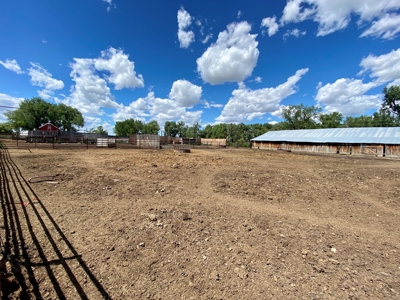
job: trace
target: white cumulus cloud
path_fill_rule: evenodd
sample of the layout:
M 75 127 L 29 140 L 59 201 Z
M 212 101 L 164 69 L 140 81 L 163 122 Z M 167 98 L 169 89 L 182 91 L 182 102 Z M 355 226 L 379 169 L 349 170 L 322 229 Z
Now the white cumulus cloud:
M 0 61 L 0 64 L 4 66 L 5 68 L 14 72 L 18 74 L 20 74 L 24 73 L 21 69 L 19 65 L 15 59 L 11 60 L 6 59 L 8 60 L 4 61 L 6 62 Z
M 134 62 L 129 60 L 129 56 L 122 51 L 112 48 L 101 52 L 100 58 L 74 58 L 74 60 L 70 65 L 72 70 L 70 74 L 71 78 L 75 83 L 71 88 L 71 94 L 63 100 L 55 99 L 77 108 L 84 114 L 97 114 L 101 115 L 104 113 L 102 108 L 109 108 L 116 109 L 123 106 L 116 102 L 108 84 L 113 84 L 116 90 L 120 90 L 124 88 L 144 87 L 144 80 L 142 75 L 136 75 L 134 68 Z
M 335 102 L 330 105 L 326 105 L 324 108 L 324 112 L 326 113 L 339 112 L 346 116 L 356 115 L 359 114 L 363 114 L 367 111 L 372 109 L 375 110 L 380 109 L 382 100 L 382 95 L 378 94 L 379 95 L 366 95 L 354 96 L 347 98 L 344 100 Z
M 333 83 L 329 83 L 323 86 L 321 82 L 317 87 L 318 92 L 315 99 L 319 105 L 324 106 L 324 110 L 328 112 L 337 111 L 346 115 L 361 114 L 371 109 L 377 109 L 381 107 L 382 99 L 382 94 L 366 94 L 371 90 L 385 84 L 396 85 L 400 85 L 400 48 L 389 53 L 378 56 L 372 54 L 362 59 L 360 65 L 362 68 L 358 75 L 368 74 L 372 81 L 365 83 L 359 79 L 342 78 Z
M 178 80 L 173 83 L 173 85 L 169 94 L 169 98 L 178 102 L 179 106 L 184 107 L 192 107 L 199 103 L 202 93 L 202 88 L 199 86 L 193 84 L 186 80 Z
M 286 5 L 283 11 L 283 15 L 280 21 L 282 25 L 286 23 L 297 22 L 301 22 L 307 19 L 312 16 L 315 12 L 315 8 L 309 8 L 311 7 L 303 8 L 300 6 L 304 3 L 311 4 L 306 0 L 289 0 Z
M 98 76 L 95 72 L 95 66 L 96 59 L 74 58 L 74 62 L 69 65 L 72 69 L 70 75 L 75 84 L 71 89 L 71 93 L 63 102 L 79 109 L 83 113 L 88 114 L 86 113 L 104 114 L 100 107 L 111 108 L 118 108 L 119 106 L 115 101 L 113 95 L 112 95 L 105 79 Z
M 122 106 L 117 109 L 117 112 L 112 115 L 113 119 L 116 121 L 121 121 L 132 118 L 133 119 L 138 119 L 144 121 L 147 117 L 151 116 L 149 111 L 151 108 L 149 101 L 150 99 L 154 98 L 154 92 L 149 92 L 148 96 L 146 97 L 137 99 L 137 100 L 132 102 L 127 106 Z
M 166 121 L 181 120 L 188 124 L 192 124 L 200 120 L 202 114 L 202 110 L 192 111 L 187 110 L 200 102 L 202 92 L 202 88 L 191 83 L 185 80 L 176 80 L 173 84 L 168 98 L 160 98 L 156 97 L 154 92 L 150 91 L 146 97 L 137 99 L 137 100 L 130 103 L 130 105 L 117 108 L 117 112 L 113 115 L 114 120 L 117 121 L 123 120 L 131 118 L 144 120 L 147 118 L 157 120 L 161 127 Z
M 190 26 L 192 22 L 192 18 L 188 12 L 182 7 L 178 10 L 177 16 L 178 24 L 178 33 L 177 33 L 181 48 L 188 48 L 193 41 L 194 43 L 195 37 L 193 31 L 187 31 L 186 29 Z
M 239 84 L 239 88 L 232 92 L 232 96 L 224 107 L 220 116 L 216 118 L 217 122 L 225 123 L 249 121 L 257 117 L 261 117 L 267 113 L 272 113 L 278 111 L 280 108 L 280 102 L 285 98 L 297 92 L 297 82 L 308 72 L 308 68 L 298 70 L 293 76 L 288 78 L 286 82 L 276 87 L 252 90 L 244 86 L 244 84 Z
M 366 37 L 370 36 L 375 37 L 379 37 L 390 40 L 396 38 L 400 30 L 400 15 L 394 14 L 386 14 L 383 18 L 373 22 L 372 26 L 361 34 L 360 37 Z
M 360 66 L 363 68 L 359 75 L 366 73 L 372 78 L 374 78 L 383 84 L 384 83 L 390 82 L 390 85 L 400 85 L 400 48 L 396 50 L 394 50 L 389 53 L 377 56 L 371 54 L 361 60 Z
M 209 47 L 197 61 L 197 70 L 204 81 L 213 85 L 228 82 L 240 82 L 251 75 L 253 70 L 257 63 L 259 52 L 257 48 L 258 44 L 256 40 L 256 34 L 250 34 L 251 27 L 249 23 L 245 22 L 228 24 L 227 30 L 219 33 L 217 41 Z
M 45 99 L 50 99 L 53 95 L 55 90 L 63 89 L 64 85 L 63 81 L 52 78 L 52 74 L 51 74 L 39 64 L 30 62 L 32 67 L 28 69 L 28 73 L 31 77 L 31 81 L 32 85 L 42 87 L 45 89 L 38 91 L 39 96 Z
M 375 35 L 372 33 L 379 32 L 380 37 L 385 38 L 389 38 L 393 35 L 389 32 L 396 31 L 397 26 L 397 22 L 394 15 L 391 16 L 389 21 L 385 13 L 393 12 L 400 8 L 400 1 L 396 0 L 337 0 L 333 1 L 321 0 L 289 0 L 284 8 L 283 15 L 280 21 L 282 25 L 294 22 L 300 22 L 311 19 L 318 24 L 318 29 L 317 36 L 324 36 L 339 30 L 346 28 L 349 24 L 353 16 L 358 16 L 357 24 L 362 25 L 375 21 L 370 29 L 367 29 L 368 35 Z M 381 20 L 387 18 L 382 22 Z
M 108 71 L 112 74 L 110 76 L 106 76 L 107 82 L 114 84 L 116 90 L 120 90 L 124 88 L 129 88 L 144 87 L 144 80 L 142 75 L 140 73 L 137 77 L 134 68 L 134 62 L 129 60 L 129 55 L 124 54 L 122 50 L 115 49 L 111 47 L 107 50 L 101 52 L 101 57 L 97 59 L 94 64 L 95 68 L 100 71 Z
M 268 17 L 263 19 L 261 25 L 261 27 L 263 27 L 267 28 L 268 36 L 272 36 L 278 32 L 279 28 L 279 26 L 277 22 L 276 21 L 276 16 L 272 16 L 274 17 Z
M 321 82 L 318 87 L 318 92 L 316 98 L 317 101 L 324 104 L 332 104 L 339 101 L 339 102 L 353 96 L 358 96 L 362 95 L 371 89 L 381 85 L 380 83 L 376 82 L 363 83 L 363 80 L 344 78 L 342 78 L 333 83 L 329 83 L 323 86 L 322 86 Z
M 321 82 L 317 88 L 318 92 L 315 98 L 317 100 L 318 104 L 323 106 L 325 111 L 329 113 L 337 111 L 345 115 L 361 114 L 370 109 L 378 109 L 381 105 L 381 95 L 366 95 L 364 94 L 373 88 L 377 87 L 382 84 L 376 81 L 367 83 L 363 83 L 362 80 L 345 78 L 342 78 L 331 84 L 330 83 L 322 86 Z

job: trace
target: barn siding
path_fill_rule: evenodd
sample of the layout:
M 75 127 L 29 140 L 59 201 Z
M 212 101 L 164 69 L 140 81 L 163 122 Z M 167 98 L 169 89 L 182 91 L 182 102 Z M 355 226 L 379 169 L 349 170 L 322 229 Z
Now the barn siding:
M 301 152 L 310 152 L 319 153 L 336 154 L 359 155 L 363 155 L 395 157 L 400 157 L 400 145 L 389 145 L 367 144 L 327 144 L 299 143 L 281 142 L 259 141 L 252 141 L 252 147 L 260 149 L 287 150 Z
M 400 157 L 400 145 L 386 145 L 385 149 L 386 151 L 385 156 L 388 157 Z

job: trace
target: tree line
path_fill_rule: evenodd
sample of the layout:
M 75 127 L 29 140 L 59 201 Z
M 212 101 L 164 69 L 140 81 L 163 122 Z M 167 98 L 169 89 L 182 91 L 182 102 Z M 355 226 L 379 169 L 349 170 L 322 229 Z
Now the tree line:
M 217 124 L 203 127 L 197 122 L 190 126 L 181 121 L 165 121 L 163 136 L 198 138 L 223 138 L 232 143 L 247 142 L 256 137 L 272 130 L 286 130 L 330 128 L 369 127 L 394 127 L 400 126 L 400 85 L 382 89 L 384 95 L 381 108 L 370 116 L 364 115 L 357 117 L 344 117 L 340 112 L 322 113 L 322 108 L 315 106 L 307 106 L 303 104 L 286 106 L 282 110 L 283 121 L 275 124 L 266 123 L 246 124 Z M 85 124 L 81 113 L 76 109 L 63 104 L 51 104 L 39 98 L 21 101 L 18 109 L 3 114 L 9 119 L 7 123 L 0 124 L 0 131 L 5 131 L 13 129 L 17 130 L 21 129 L 28 130 L 37 129 L 45 123 L 51 123 L 65 131 L 75 131 L 77 127 L 81 127 Z M 153 120 L 146 123 L 140 120 L 129 119 L 122 121 L 116 121 L 114 131 L 117 136 L 127 136 L 131 134 L 159 134 L 160 127 L 157 121 Z M 101 125 L 96 128 L 91 128 L 89 132 L 108 134 Z

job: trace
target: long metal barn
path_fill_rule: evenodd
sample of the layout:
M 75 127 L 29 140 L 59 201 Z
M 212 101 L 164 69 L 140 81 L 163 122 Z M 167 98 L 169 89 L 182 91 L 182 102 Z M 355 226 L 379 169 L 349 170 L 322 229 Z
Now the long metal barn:
M 322 129 L 295 130 L 273 131 L 268 132 L 251 140 L 251 147 L 261 149 L 270 149 L 290 151 L 296 151 L 322 153 L 361 155 L 372 155 L 384 157 L 400 157 L 400 127 L 369 127 L 365 128 L 344 128 Z

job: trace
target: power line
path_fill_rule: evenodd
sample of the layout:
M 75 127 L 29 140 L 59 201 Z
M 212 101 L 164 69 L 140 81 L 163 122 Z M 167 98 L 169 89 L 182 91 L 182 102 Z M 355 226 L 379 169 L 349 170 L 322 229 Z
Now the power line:
M 18 107 L 4 106 L 0 105 L 0 108 L 10 108 L 17 109 L 20 107 Z
M 36 110 L 36 111 L 40 109 L 30 108 L 18 107 L 4 106 L 0 105 L 0 108 L 18 109 L 25 110 L 23 109 L 28 110 Z M 97 113 L 82 113 L 82 112 L 78 110 L 82 115 L 101 115 Z M 45 111 L 55 112 L 55 108 L 50 108 L 46 110 Z M 73 108 L 75 107 L 69 106 L 67 107 Z

